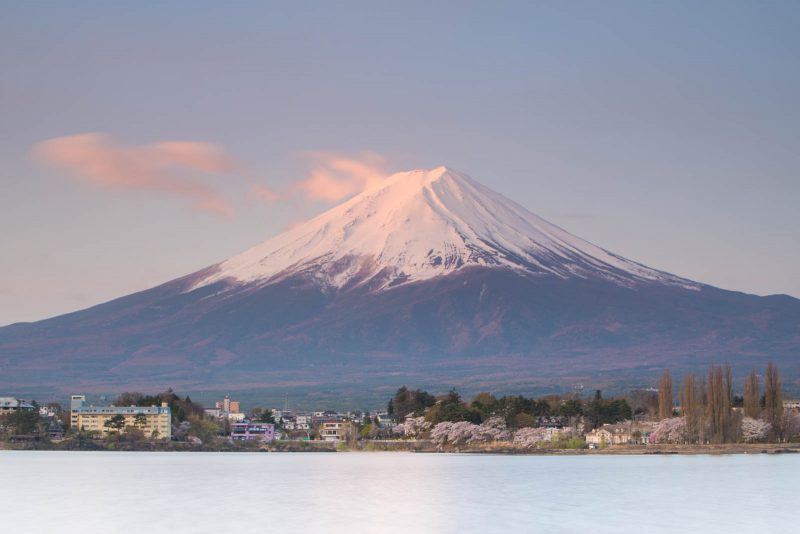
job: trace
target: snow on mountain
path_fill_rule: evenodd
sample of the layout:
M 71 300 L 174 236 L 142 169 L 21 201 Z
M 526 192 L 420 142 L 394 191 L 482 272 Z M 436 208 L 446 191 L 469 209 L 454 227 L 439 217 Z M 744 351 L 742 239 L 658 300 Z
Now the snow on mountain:
M 430 170 L 418 170 L 394 174 L 381 183 L 293 229 L 266 241 L 211 268 L 210 274 L 195 284 L 193 289 L 224 280 L 236 284 L 269 284 L 300 273 L 314 277 L 323 287 L 337 288 L 366 285 L 373 291 L 444 275 L 469 266 L 479 266 L 514 270 L 536 275 L 549 275 L 564 278 L 603 278 L 620 285 L 631 286 L 644 282 L 653 282 L 699 289 L 698 284 L 642 265 L 609 252 L 573 235 L 533 214 L 518 204 L 491 190 L 465 175 L 443 166 Z

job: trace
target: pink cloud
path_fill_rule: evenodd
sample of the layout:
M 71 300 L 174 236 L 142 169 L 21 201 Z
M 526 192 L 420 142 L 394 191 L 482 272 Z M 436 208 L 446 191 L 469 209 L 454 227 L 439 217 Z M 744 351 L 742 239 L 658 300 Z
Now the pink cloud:
M 294 181 L 280 192 L 261 184 L 252 184 L 248 196 L 252 199 L 268 204 L 280 201 L 289 201 L 299 210 L 303 200 L 329 202 L 337 202 L 361 192 L 379 183 L 389 176 L 384 158 L 376 154 L 366 153 L 357 158 L 328 152 L 304 152 L 301 156 L 312 163 L 306 178 Z
M 282 195 L 270 188 L 266 186 L 258 184 L 251 185 L 249 192 L 249 196 L 252 198 L 268 204 L 275 202 L 281 199 Z
M 195 209 L 226 218 L 234 216 L 234 209 L 220 192 L 198 179 L 197 173 L 214 174 L 226 174 L 236 170 L 237 166 L 221 147 L 209 143 L 182 141 L 162 142 L 140 147 L 131 147 L 114 144 L 107 136 L 97 133 L 61 137 L 42 142 L 34 147 L 34 157 L 54 167 L 66 170 L 90 184 L 101 187 L 148 190 L 170 194 L 190 199 Z
M 385 160 L 376 154 L 366 154 L 359 159 L 330 153 L 310 153 L 306 155 L 314 162 L 309 177 L 296 183 L 293 189 L 312 200 L 335 202 L 358 193 L 373 186 L 388 177 Z

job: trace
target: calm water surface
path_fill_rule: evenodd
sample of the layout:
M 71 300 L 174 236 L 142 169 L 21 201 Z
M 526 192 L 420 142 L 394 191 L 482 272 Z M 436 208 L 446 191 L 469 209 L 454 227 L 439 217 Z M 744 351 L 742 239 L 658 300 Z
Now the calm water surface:
M 744 532 L 799 532 L 800 457 L 791 455 L 693 456 L 592 456 L 554 457 L 420 454 L 400 453 L 149 453 L 0 451 L 0 533 L 78 533 L 126 532 L 134 533 L 315 532 L 438 533 L 461 532 Z

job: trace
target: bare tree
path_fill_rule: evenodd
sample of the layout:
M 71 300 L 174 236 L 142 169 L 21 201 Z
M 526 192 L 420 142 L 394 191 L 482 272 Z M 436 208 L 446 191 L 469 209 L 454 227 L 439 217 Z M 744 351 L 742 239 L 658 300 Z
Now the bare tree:
M 744 412 L 745 416 L 755 419 L 758 419 L 761 411 L 760 406 L 760 397 L 758 377 L 755 370 L 753 369 L 746 378 L 744 388 L 744 399 L 743 397 Z
M 687 373 L 683 381 L 682 388 L 680 394 L 680 400 L 683 414 L 686 420 L 686 428 L 687 440 L 691 443 L 699 442 L 701 433 L 700 428 L 702 422 L 702 415 L 703 407 L 699 405 L 700 395 L 693 373 Z
M 782 439 L 783 423 L 783 402 L 782 385 L 779 371 L 772 361 L 769 361 L 764 378 L 765 395 L 764 418 L 772 427 L 773 437 L 777 439 Z
M 665 369 L 659 381 L 658 391 L 659 409 L 659 419 L 666 419 L 672 417 L 673 403 L 673 396 L 672 381 L 669 369 Z
M 700 413 L 699 438 L 699 443 L 707 443 L 707 435 L 706 428 L 708 416 L 708 391 L 706 378 L 702 376 L 700 384 L 700 404 L 699 409 Z
M 731 401 L 730 395 L 732 388 L 730 381 L 730 367 L 726 365 L 725 372 L 721 366 L 713 365 L 709 367 L 708 378 L 708 404 L 707 409 L 711 440 L 715 443 L 722 443 L 729 440 L 732 434 Z
M 733 405 L 734 400 L 733 391 L 732 373 L 730 364 L 726 363 L 724 367 L 724 382 L 725 392 L 727 399 L 727 404 L 730 409 Z

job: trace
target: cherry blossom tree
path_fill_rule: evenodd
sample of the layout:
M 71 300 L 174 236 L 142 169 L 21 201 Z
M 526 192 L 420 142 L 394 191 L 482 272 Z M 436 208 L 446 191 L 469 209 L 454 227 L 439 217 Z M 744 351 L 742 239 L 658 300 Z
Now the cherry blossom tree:
M 659 421 L 655 426 L 650 436 L 650 441 L 654 443 L 685 443 L 687 438 L 687 432 L 686 419 L 683 417 L 674 417 Z
M 414 438 L 418 437 L 431 429 L 432 425 L 430 422 L 425 421 L 425 417 L 409 417 L 402 423 L 394 427 L 394 432 L 409 438 Z
M 771 425 L 767 422 L 762 420 L 749 417 L 743 417 L 741 424 L 741 435 L 744 442 L 756 442 L 765 440 L 771 431 Z
M 536 428 L 530 427 L 520 429 L 515 433 L 513 439 L 514 443 L 518 444 L 524 447 L 529 448 L 535 447 L 539 444 L 549 440 L 552 434 L 547 428 Z
M 431 432 L 431 439 L 439 448 L 447 444 L 457 446 L 474 443 L 481 443 L 495 441 L 507 441 L 512 437 L 502 417 L 492 417 L 480 425 L 477 425 L 466 421 L 454 422 L 443 422 L 436 425 Z
M 469 440 L 470 443 L 475 442 L 506 441 L 511 438 L 511 433 L 507 428 L 504 417 L 492 417 L 473 429 L 473 433 Z

